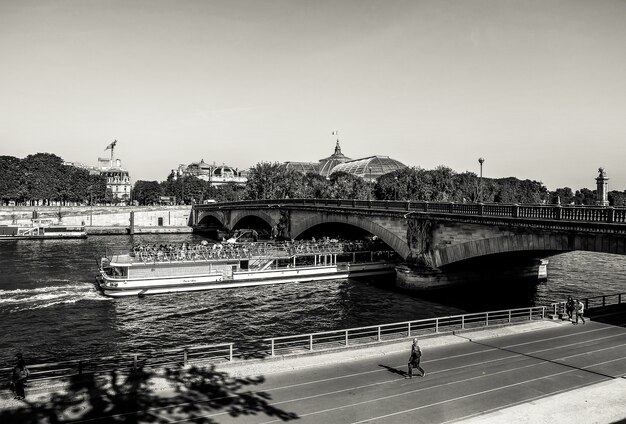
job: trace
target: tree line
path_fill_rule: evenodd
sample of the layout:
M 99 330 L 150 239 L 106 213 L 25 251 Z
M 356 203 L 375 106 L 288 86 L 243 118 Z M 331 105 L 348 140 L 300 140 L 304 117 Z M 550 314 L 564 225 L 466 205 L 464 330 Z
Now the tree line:
M 596 191 L 584 188 L 575 191 L 568 187 L 549 191 L 541 182 L 510 177 L 504 178 L 479 178 L 473 171 L 459 173 L 444 165 L 428 171 L 419 167 L 410 167 L 381 176 L 371 183 L 354 175 L 342 172 L 333 173 L 328 179 L 316 173 L 301 174 L 278 163 L 260 162 L 250 168 L 247 183 L 242 186 L 232 183 L 214 187 L 208 182 L 193 176 L 178 177 L 172 173 L 162 182 L 137 180 L 131 192 L 131 198 L 136 204 L 149 205 L 162 203 L 165 197 L 184 204 L 201 203 L 206 200 L 225 201 L 248 200 L 270 198 L 314 198 L 371 200 L 403 200 L 440 202 L 564 204 L 594 205 L 596 200 Z M 99 175 L 91 175 L 87 170 L 64 164 L 60 157 L 47 153 L 38 153 L 22 159 L 9 156 L 0 156 L 0 200 L 4 206 L 12 202 L 23 205 L 42 204 L 112 204 L 119 202 L 106 187 L 106 177 Z M 616 206 L 626 206 L 626 191 L 611 191 L 608 195 L 610 204 Z
M 569 186 L 550 191 L 541 182 L 510 177 L 504 178 L 480 178 L 473 172 L 458 173 L 448 167 L 440 166 L 432 170 L 410 167 L 381 176 L 371 183 L 350 173 L 340 172 L 331 174 L 328 179 L 316 173 L 303 174 L 288 168 L 279 163 L 261 162 L 249 169 L 246 186 L 225 185 L 221 187 L 210 187 L 208 182 L 192 177 L 174 179 L 172 174 L 164 183 L 139 181 L 135 184 L 134 197 L 143 204 L 153 204 L 160 196 L 174 195 L 188 203 L 212 199 L 219 201 L 290 198 L 314 198 L 372 200 L 399 200 L 445 202 L 465 202 L 543 204 L 562 204 L 595 205 L 597 191 L 584 188 L 574 191 Z M 611 205 L 626 206 L 626 192 L 612 191 L 607 194 Z
M 10 201 L 22 205 L 42 204 L 46 205 L 57 204 L 108 203 L 115 202 L 112 192 L 106 188 L 106 178 L 100 175 L 91 175 L 87 170 L 64 164 L 62 159 L 54 154 L 44 153 L 37 153 L 21 159 L 10 156 L 0 156 L 0 201 L 1 205 L 8 205 Z

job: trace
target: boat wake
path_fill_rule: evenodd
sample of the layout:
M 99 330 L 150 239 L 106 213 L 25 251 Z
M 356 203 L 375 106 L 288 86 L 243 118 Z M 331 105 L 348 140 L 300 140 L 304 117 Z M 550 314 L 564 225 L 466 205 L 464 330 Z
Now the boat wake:
M 93 284 L 79 283 L 81 284 L 73 284 L 55 285 L 25 289 L 4 289 L 0 290 L 0 309 L 10 312 L 18 312 L 24 310 L 29 310 L 45 308 L 63 304 L 72 304 L 81 301 L 104 301 L 109 300 L 98 293 Z

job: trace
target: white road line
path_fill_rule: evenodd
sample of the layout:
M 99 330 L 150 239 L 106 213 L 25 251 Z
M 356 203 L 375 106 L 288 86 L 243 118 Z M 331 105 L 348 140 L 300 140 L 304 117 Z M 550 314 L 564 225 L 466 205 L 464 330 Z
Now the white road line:
M 495 362 L 520 356 L 528 356 L 547 351 L 560 349 L 611 338 L 625 336 L 622 334 L 617 334 L 599 338 L 592 340 L 581 341 L 559 346 L 532 351 L 528 353 L 518 353 L 513 355 L 487 361 L 470 364 L 460 367 L 448 368 L 440 372 L 461 368 L 467 366 L 480 365 L 491 362 Z M 360 373 L 344 375 L 298 383 L 272 388 L 265 389 L 265 391 L 277 391 L 332 381 L 356 376 L 387 371 L 384 369 L 377 369 L 375 370 L 362 372 Z M 499 351 L 505 351 L 511 347 L 531 344 L 533 343 L 522 343 L 503 347 L 497 347 L 484 350 L 457 355 L 443 357 L 435 359 L 431 359 L 422 363 L 425 364 L 430 364 L 441 361 L 447 361 L 451 359 L 476 355 L 481 355 L 488 352 Z M 393 368 L 406 367 L 404 363 L 400 365 L 390 366 Z M 484 346 L 490 346 L 477 342 L 472 342 Z M 556 338 L 544 339 L 542 341 L 557 339 Z
M 410 409 L 376 417 L 368 418 L 369 419 L 354 422 L 351 424 L 359 424 L 374 420 L 377 420 L 406 413 L 411 412 L 430 407 L 444 404 L 464 399 L 497 391 L 504 389 L 513 387 L 551 377 L 562 375 L 574 371 L 572 370 L 566 371 L 550 375 L 515 383 L 499 387 L 458 397 L 437 402 Z
M 460 421 L 475 417 L 479 415 L 482 415 L 494 412 L 503 409 L 530 402 L 551 396 L 557 395 L 563 393 L 580 388 L 590 385 L 588 384 L 581 384 L 576 386 L 570 386 L 561 390 L 547 394 L 541 395 L 531 398 L 520 401 L 511 403 L 497 408 L 491 408 L 491 409 L 472 414 L 443 423 L 443 424 Z M 626 360 L 626 356 L 621 358 L 617 358 L 612 360 L 607 361 L 580 368 L 582 369 L 604 365 L 608 363 L 614 362 L 622 360 Z
M 559 349 L 566 347 L 570 347 L 600 340 L 623 336 L 623 334 L 616 334 L 595 339 L 572 343 L 551 348 L 542 349 L 526 353 L 519 353 L 492 360 L 469 364 L 457 367 L 453 367 L 429 373 L 430 374 L 436 374 L 474 366 L 487 364 L 517 357 L 527 357 L 536 353 Z M 276 391 L 316 384 L 368 374 L 388 371 L 385 369 L 376 369 L 376 370 L 327 378 L 272 388 L 264 389 L 264 392 Z M 492 348 L 480 351 L 445 357 L 422 362 L 426 364 L 467 356 L 470 356 L 495 351 L 499 351 L 513 347 L 522 346 L 537 343 L 543 341 L 549 341 L 564 337 L 571 337 L 571 334 L 548 338 L 530 342 L 520 343 L 498 348 Z M 191 404 L 191 402 L 176 404 L 172 404 L 165 407 L 149 408 L 138 412 L 153 412 Z M 355 387 L 345 390 L 351 390 L 373 386 L 380 384 L 385 384 L 398 381 L 398 379 L 395 379 L 363 386 Z M 585 354 L 597 352 L 593 351 L 550 360 L 551 362 Z M 94 419 L 74 421 L 78 423 L 83 423 L 100 420 L 102 418 L 94 418 Z M 134 412 L 112 415 L 110 417 L 118 417 L 138 413 L 135 410 Z M 210 401 L 235 397 L 238 395 L 232 395 L 214 399 Z M 226 414 L 228 412 L 220 412 L 206 416 L 208 417 Z M 604 329 L 589 330 L 587 333 L 603 330 Z M 403 367 L 407 365 L 403 364 L 391 368 Z M 292 401 L 285 401 L 272 404 L 274 405 Z M 341 391 L 328 393 L 331 394 L 340 393 Z M 323 394 L 314 396 L 316 397 L 323 396 Z M 184 421 L 173 421 L 175 422 L 185 422 Z M 195 405 L 200 402 L 194 402 Z
M 458 397 L 437 402 L 422 406 L 375 417 L 371 417 L 361 421 L 354 422 L 351 424 L 359 424 L 374 420 L 382 419 L 430 407 L 465 399 L 472 397 L 489 393 L 496 391 L 518 386 L 548 378 L 559 376 L 576 371 L 576 369 L 571 369 L 565 371 L 510 384 Z M 343 405 L 339 407 L 331 408 L 301 415 L 299 415 L 300 418 L 304 417 L 362 405 L 385 400 L 434 388 L 448 386 L 453 384 L 460 383 L 485 377 L 485 375 L 443 384 L 441 385 L 418 389 L 403 393 L 355 403 L 348 405 Z M 624 357 L 616 359 L 593 364 L 585 367 L 580 367 L 583 369 L 597 366 L 625 359 Z M 540 364 L 533 364 L 524 367 L 516 368 L 515 370 L 532 367 Z M 261 423 L 268 424 L 278 422 L 280 420 L 274 420 Z M 491 376 L 514 370 L 504 371 L 487 375 Z
M 423 388 L 384 397 L 361 402 L 349 405 L 344 405 L 340 407 L 320 411 L 300 416 L 306 416 L 340 409 L 379 401 L 415 393 L 422 391 L 451 385 L 493 376 L 549 363 L 553 363 L 553 361 L 546 362 L 542 362 L 482 375 L 465 379 Z M 582 370 L 601 365 L 622 360 L 626 358 L 619 358 L 601 362 L 582 367 L 569 369 L 565 371 L 521 382 L 515 383 L 511 385 L 503 386 L 497 389 L 493 389 L 468 395 L 454 399 L 410 409 L 403 412 L 409 412 L 429 406 L 433 406 L 454 400 L 457 400 L 501 389 L 507 388 L 545 378 L 560 375 L 578 370 Z M 292 400 L 274 403 L 271 405 L 277 405 L 292 402 L 306 400 L 313 398 L 324 396 L 324 393 Z M 332 395 L 347 391 L 360 389 L 376 385 L 371 383 L 370 385 L 360 386 L 327 393 L 326 395 Z M 373 420 L 404 413 L 401 411 L 396 413 L 366 420 Z M 587 352 L 559 358 L 559 360 L 583 355 L 590 352 Z M 278 422 L 277 420 L 264 422 L 263 424 Z M 604 348 L 596 351 L 602 351 L 612 348 Z M 626 343 L 616 346 L 617 347 L 626 346 Z M 556 363 L 556 365 L 569 366 L 565 364 Z M 612 378 L 608 376 L 605 378 Z

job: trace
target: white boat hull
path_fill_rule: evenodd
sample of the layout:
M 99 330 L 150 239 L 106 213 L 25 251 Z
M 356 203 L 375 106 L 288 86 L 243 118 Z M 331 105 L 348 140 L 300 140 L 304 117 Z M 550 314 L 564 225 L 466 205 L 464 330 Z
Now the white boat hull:
M 261 271 L 237 271 L 233 273 L 232 277 L 226 278 L 220 273 L 195 276 L 185 276 L 162 278 L 130 279 L 126 280 L 107 278 L 101 275 L 99 281 L 99 287 L 105 295 L 113 297 L 133 296 L 194 291 L 287 283 L 295 283 L 324 280 L 345 279 L 351 277 L 360 277 L 390 274 L 394 273 L 394 264 L 386 262 L 379 262 L 375 263 L 352 264 L 295 268 L 288 268 L 272 269 Z

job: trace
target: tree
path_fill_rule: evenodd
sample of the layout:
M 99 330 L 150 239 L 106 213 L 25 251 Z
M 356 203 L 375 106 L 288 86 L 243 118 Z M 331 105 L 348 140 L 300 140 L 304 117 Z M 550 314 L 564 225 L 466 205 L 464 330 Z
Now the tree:
M 596 201 L 596 192 L 586 188 L 581 189 L 576 191 L 574 198 L 575 203 L 581 205 L 594 205 Z
M 466 202 L 478 202 L 478 189 L 479 177 L 473 172 L 466 171 L 466 172 L 452 175 L 454 181 L 453 186 L 452 201 L 461 203 Z
M 89 175 L 88 180 L 88 185 L 85 187 L 84 198 L 86 201 L 88 199 L 90 204 L 104 202 L 107 191 L 106 177 L 102 175 Z
M 45 153 L 38 153 L 36 154 L 27 156 L 21 163 L 22 171 L 26 177 L 25 182 L 28 188 L 29 200 L 34 201 L 41 200 L 45 203 L 61 199 L 57 182 L 63 181 L 62 172 L 63 160 L 59 157 L 53 154 Z
M 0 156 L 0 204 L 4 204 L 11 200 L 23 200 L 24 193 L 21 189 L 22 185 L 21 180 L 22 175 L 20 167 L 20 159 L 10 156 Z
M 250 169 L 246 186 L 245 198 L 249 199 L 294 198 L 305 191 L 303 186 L 304 180 L 303 175 L 280 164 L 276 163 L 260 162 Z
M 610 191 L 608 194 L 608 198 L 610 205 L 615 206 L 626 206 L 626 191 L 621 192 L 617 191 Z
M 437 202 L 443 202 L 452 201 L 452 194 L 455 190 L 453 177 L 455 173 L 451 168 L 441 165 L 433 170 L 427 172 L 430 176 L 429 180 L 431 187 L 431 197 L 429 200 Z
M 398 192 L 399 186 L 403 181 L 400 179 L 398 170 L 395 172 L 388 173 L 379 177 L 376 182 L 373 189 L 374 193 L 376 199 L 383 200 L 394 200 L 400 198 L 405 198 Z
M 191 203 L 197 203 L 201 202 L 204 197 L 205 193 L 207 192 L 208 182 L 202 180 L 194 176 L 190 176 L 188 177 L 181 177 L 180 180 L 182 180 L 184 184 L 184 193 L 181 193 L 181 199 L 183 199 L 186 204 Z
M 326 197 L 337 199 L 348 199 L 367 200 L 371 195 L 371 189 L 369 184 L 363 179 L 352 174 L 344 172 L 335 172 L 329 176 L 329 185 Z
M 303 192 L 297 197 L 306 198 L 325 198 L 329 190 L 329 181 L 323 176 L 319 174 L 309 172 L 304 175 L 302 187 L 303 187 Z
M 550 204 L 559 204 L 568 205 L 574 202 L 574 194 L 571 188 L 567 187 L 558 188 L 554 191 L 550 193 L 549 200 Z
M 214 187 L 209 187 L 205 198 L 214 199 L 221 202 L 228 201 L 236 201 L 241 199 L 244 195 L 245 187 L 239 185 L 234 183 L 229 183 Z
M 137 201 L 139 204 L 144 205 L 158 204 L 163 193 L 163 189 L 161 185 L 156 181 L 151 181 L 137 180 L 132 191 L 133 195 L 133 199 Z
M 115 196 L 114 196 L 112 191 L 111 188 L 106 188 L 105 194 L 103 200 L 106 204 L 110 204 L 114 203 L 115 199 Z

